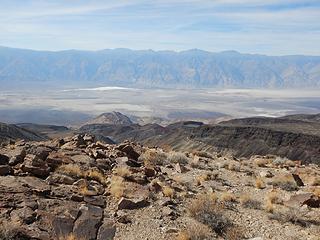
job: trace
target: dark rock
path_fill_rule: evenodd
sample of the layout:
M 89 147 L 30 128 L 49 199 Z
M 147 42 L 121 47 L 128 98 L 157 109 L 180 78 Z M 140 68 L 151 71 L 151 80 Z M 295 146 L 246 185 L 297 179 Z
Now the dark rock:
M 51 175 L 45 180 L 51 185 L 54 184 L 61 184 L 72 185 L 76 180 L 69 176 L 68 176 L 61 174 L 57 174 L 55 173 Z
M 121 151 L 127 154 L 128 157 L 134 160 L 138 160 L 138 159 L 140 155 L 140 154 L 136 152 L 132 146 L 127 144 L 121 144 L 123 145 L 119 145 L 118 148 Z
M 67 164 L 72 163 L 72 159 L 70 157 L 60 154 L 62 153 L 55 152 L 51 152 L 48 156 L 46 160 L 46 162 L 52 169 L 56 169 L 58 167 L 63 164 Z
M 9 162 L 9 157 L 5 155 L 1 154 L 0 155 L 0 165 L 7 165 Z
M 156 171 L 152 168 L 145 168 L 144 171 L 146 176 L 149 177 L 154 177 L 156 175 Z
M 132 199 L 128 199 L 123 197 L 119 200 L 118 205 L 118 209 L 131 209 L 129 210 L 141 208 L 145 207 L 149 205 L 149 203 L 146 199 L 142 198 Z
M 73 230 L 73 225 L 74 221 L 71 217 L 61 216 L 55 216 L 52 222 L 52 226 L 55 236 L 58 238 L 67 236 L 71 234 Z
M 31 148 L 27 150 L 27 154 L 31 154 L 36 156 L 38 158 L 44 161 L 44 159 L 45 161 L 50 152 L 52 152 L 52 149 L 48 148 L 49 147 L 37 146 L 32 146 Z
M 79 239 L 94 240 L 96 239 L 98 230 L 102 223 L 103 210 L 99 207 L 94 206 L 90 205 L 82 205 L 79 210 L 80 210 L 80 215 L 76 221 L 75 220 L 73 231 L 76 238 Z
M 291 196 L 289 200 L 283 203 L 285 204 L 285 205 L 293 207 L 297 206 L 301 206 L 306 205 L 312 208 L 319 208 L 320 206 L 320 198 L 316 196 L 312 193 L 304 193 L 302 194 L 298 194 Z
M 102 196 L 84 196 L 84 201 L 88 203 L 89 204 L 101 207 L 105 207 L 105 201 Z
M 297 185 L 297 186 L 301 187 L 299 186 L 304 186 L 304 184 L 302 180 L 298 174 L 292 174 L 292 176 Z
M 34 222 L 36 219 L 36 212 L 32 210 L 32 209 L 28 207 L 23 207 L 25 208 L 13 210 L 10 215 L 11 219 L 11 220 L 16 222 L 20 221 L 26 224 L 30 224 Z
M 98 240 L 110 240 L 114 239 L 116 231 L 116 225 L 115 225 L 114 221 L 113 221 L 109 219 L 104 219 L 103 223 L 100 228 L 98 232 L 97 239 Z
M 22 163 L 23 162 L 26 155 L 26 151 L 25 148 L 17 148 L 13 150 L 10 153 L 11 159 L 10 157 L 9 164 L 9 165 L 14 166 L 18 164 L 18 163 Z
M 0 176 L 2 176 L 9 175 L 11 172 L 11 167 L 7 165 L 0 165 Z

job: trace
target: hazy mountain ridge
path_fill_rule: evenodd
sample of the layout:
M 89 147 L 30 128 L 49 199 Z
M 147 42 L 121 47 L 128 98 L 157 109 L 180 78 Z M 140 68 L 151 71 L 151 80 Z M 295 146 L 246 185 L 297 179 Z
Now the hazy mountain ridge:
M 56 52 L 16 49 L 0 47 L 0 82 L 33 82 L 64 83 L 69 82 L 148 87 L 224 87 L 267 88 L 279 87 L 288 88 L 320 88 L 320 57 L 312 56 L 284 56 L 280 57 L 251 54 L 243 54 L 233 51 L 214 53 L 198 50 L 191 50 L 179 52 L 167 51 L 137 51 L 126 49 L 121 49 L 94 51 L 83 51 L 73 50 Z

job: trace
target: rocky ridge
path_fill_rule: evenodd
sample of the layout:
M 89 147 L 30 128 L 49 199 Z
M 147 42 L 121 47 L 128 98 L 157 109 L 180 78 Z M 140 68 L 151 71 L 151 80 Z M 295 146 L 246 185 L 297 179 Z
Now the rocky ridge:
M 117 145 L 96 141 L 92 135 L 84 134 L 65 138 L 39 142 L 20 141 L 3 146 L 0 151 L 0 239 L 113 239 L 117 240 L 158 239 L 251 239 L 318 239 L 320 228 L 319 218 L 320 190 L 320 168 L 312 164 L 305 166 L 298 162 L 274 156 L 256 156 L 249 158 L 237 158 L 229 155 L 211 154 L 204 152 L 174 152 L 169 149 L 151 148 L 127 141 Z

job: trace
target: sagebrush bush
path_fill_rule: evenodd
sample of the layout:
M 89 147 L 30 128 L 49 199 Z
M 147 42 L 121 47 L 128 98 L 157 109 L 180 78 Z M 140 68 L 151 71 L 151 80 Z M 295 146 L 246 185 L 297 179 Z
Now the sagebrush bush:
M 184 154 L 184 153 L 179 152 L 175 152 L 171 151 L 173 152 L 169 152 L 167 156 L 168 158 L 168 162 L 173 163 L 178 163 L 184 165 L 188 163 L 191 159 Z
M 123 197 L 125 193 L 125 182 L 124 182 L 122 177 L 117 176 L 113 176 L 111 179 L 110 186 L 110 194 L 117 198 Z
M 176 240 L 208 240 L 213 239 L 212 233 L 209 227 L 201 223 L 193 223 L 192 225 L 190 224 L 187 228 L 182 231 L 181 230 L 176 238 Z
M 220 235 L 223 235 L 227 229 L 232 226 L 231 222 L 225 215 L 224 209 L 222 205 L 216 201 L 216 198 L 211 194 L 204 194 L 199 196 L 192 201 L 188 208 L 189 213 L 191 217 L 192 217 L 199 222 L 206 225 L 213 231 Z
M 149 149 L 139 156 L 139 160 L 143 161 L 145 165 L 145 166 L 149 166 L 164 165 L 167 163 L 167 154 L 164 152 L 160 150 L 154 149 Z
M 244 208 L 257 209 L 261 209 L 261 202 L 258 201 L 254 199 L 248 195 L 247 194 L 243 194 L 240 198 L 239 200 L 241 204 Z
M 287 175 L 280 175 L 282 176 L 277 176 L 272 182 L 271 184 L 276 187 L 278 187 L 284 190 L 289 191 L 295 191 L 299 188 L 298 187 L 296 183 L 291 176 Z

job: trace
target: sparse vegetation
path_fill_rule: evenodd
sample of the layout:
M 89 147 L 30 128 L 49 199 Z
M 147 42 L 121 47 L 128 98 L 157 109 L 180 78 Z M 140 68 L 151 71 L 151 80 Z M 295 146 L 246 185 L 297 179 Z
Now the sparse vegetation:
M 86 175 L 88 179 L 92 179 L 97 181 L 104 185 L 106 185 L 106 178 L 103 173 L 102 173 L 99 171 L 95 169 L 91 169 L 87 171 L 86 170 Z
M 266 186 L 264 181 L 261 177 L 257 177 L 255 180 L 255 184 L 256 188 L 260 189 L 264 189 Z
M 86 172 L 80 169 L 79 165 L 73 164 L 67 164 L 65 165 L 61 165 L 57 170 L 57 172 L 65 174 L 71 176 L 75 178 L 82 178 L 86 176 Z
M 164 196 L 168 197 L 173 198 L 175 193 L 174 189 L 168 186 L 162 186 L 162 191 L 164 195 Z
M 167 154 L 164 152 L 160 150 L 154 149 L 149 149 L 146 151 L 141 155 L 140 154 L 139 160 L 141 160 L 144 162 L 145 166 L 151 166 L 162 165 L 166 164 L 167 160 Z
M 178 152 L 173 152 L 173 151 L 168 153 L 168 161 L 171 163 L 178 163 L 183 165 L 187 164 L 190 160 L 191 159 L 187 157 L 184 153 Z
M 299 188 L 298 187 L 296 183 L 290 175 L 281 175 L 279 176 L 278 176 L 273 180 L 271 184 L 276 187 L 278 187 L 284 190 L 289 191 L 295 191 Z
M 271 201 L 267 200 L 265 206 L 265 208 L 266 212 L 273 213 L 275 209 L 275 207 L 273 203 Z
M 131 175 L 131 171 L 126 167 L 119 167 L 115 169 L 114 170 L 114 174 L 123 178 L 126 178 L 130 176 Z
M 246 208 L 255 209 L 261 209 L 261 202 L 258 201 L 254 199 L 248 195 L 247 194 L 243 194 L 243 196 L 242 194 L 239 200 L 242 206 Z
M 296 208 L 290 208 L 284 211 L 278 211 L 273 213 L 270 217 L 270 219 L 276 220 L 282 223 L 287 223 L 289 222 L 293 224 L 299 225 L 303 227 L 305 227 L 309 226 L 312 222 L 304 218 L 307 212 L 303 212 L 300 210 Z
M 225 191 L 226 192 L 222 192 L 220 197 L 220 201 L 223 202 L 234 202 L 236 201 L 236 197 L 233 193 Z
M 199 222 L 208 226 L 212 230 L 218 234 L 222 235 L 226 232 L 227 228 L 232 227 L 231 221 L 225 216 L 224 211 L 222 204 L 218 203 L 214 197 L 210 194 L 204 194 L 199 196 L 191 202 L 188 209 L 191 217 L 192 217 Z
M 213 235 L 210 228 L 207 226 L 201 223 L 196 223 L 198 222 L 191 224 L 184 230 L 178 233 L 178 235 L 176 238 L 176 240 L 207 240 L 212 239 L 212 235 Z
M 111 178 L 110 189 L 110 194 L 117 198 L 120 198 L 124 196 L 125 190 L 125 184 L 122 177 L 114 176 Z

